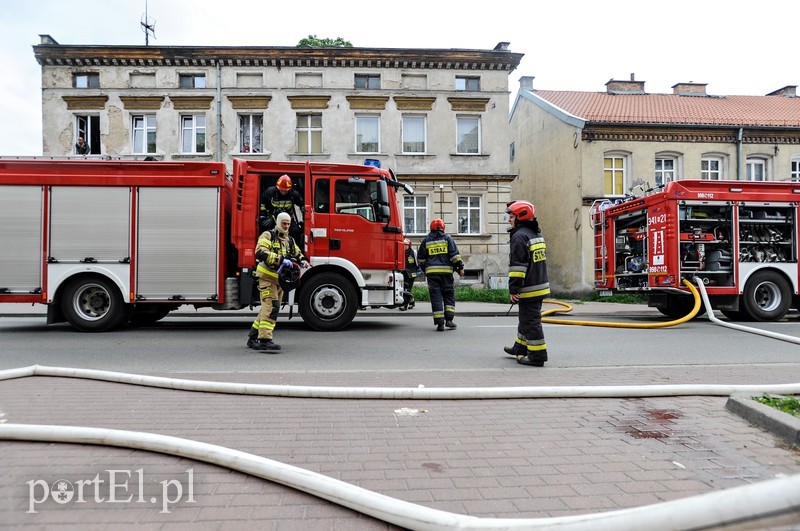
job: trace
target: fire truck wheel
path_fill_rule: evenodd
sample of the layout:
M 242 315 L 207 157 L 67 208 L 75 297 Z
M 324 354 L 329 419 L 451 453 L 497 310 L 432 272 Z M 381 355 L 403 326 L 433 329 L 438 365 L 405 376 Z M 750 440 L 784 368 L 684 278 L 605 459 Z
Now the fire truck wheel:
M 130 306 L 124 303 L 121 293 L 113 282 L 105 278 L 97 276 L 84 276 L 72 280 L 65 288 L 61 302 L 62 310 L 67 321 L 75 328 L 81 331 L 92 332 L 100 332 L 113 330 L 123 324 L 128 318 L 130 314 Z
M 355 316 L 358 308 L 358 299 L 357 292 L 352 282 L 339 274 L 326 272 L 316 275 L 302 286 L 299 303 L 299 311 L 305 323 L 315 330 L 322 331 L 334 331 L 342 329 L 351 323 Z
M 744 308 L 753 320 L 762 322 L 779 320 L 785 316 L 789 309 L 791 302 L 791 292 L 787 280 L 779 272 L 767 270 L 754 273 L 746 283 L 743 298 Z

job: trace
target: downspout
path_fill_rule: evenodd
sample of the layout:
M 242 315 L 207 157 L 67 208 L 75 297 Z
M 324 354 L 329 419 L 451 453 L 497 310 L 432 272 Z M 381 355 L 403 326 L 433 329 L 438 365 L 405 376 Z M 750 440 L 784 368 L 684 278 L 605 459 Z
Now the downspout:
M 217 121 L 217 138 L 216 161 L 218 162 L 222 160 L 222 139 L 221 141 L 222 133 L 222 123 L 221 100 L 221 69 L 219 59 L 216 63 L 216 99 Z
M 737 180 L 743 180 L 743 149 L 742 145 L 743 133 L 743 128 L 740 127 L 738 131 L 737 138 Z

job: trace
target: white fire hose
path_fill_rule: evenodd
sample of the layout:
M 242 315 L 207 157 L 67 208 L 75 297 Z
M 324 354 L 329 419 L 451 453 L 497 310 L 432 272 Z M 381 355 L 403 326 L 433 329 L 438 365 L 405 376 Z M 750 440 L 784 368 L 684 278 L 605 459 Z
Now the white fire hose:
M 313 472 L 233 449 L 181 438 L 147 433 L 86 427 L 0 424 L 0 439 L 106 445 L 165 453 L 223 466 L 285 485 L 319 497 L 390 523 L 414 530 L 505 529 L 614 530 L 756 529 L 800 522 L 800 474 L 662 503 L 635 508 L 593 514 L 550 518 L 522 519 L 480 518 L 441 511 L 386 496 Z M 35 366 L 0 371 L 0 380 L 33 376 L 73 377 L 189 391 L 316 398 L 379 399 L 462 399 L 624 397 L 698 395 L 729 395 L 736 392 L 800 394 L 800 384 L 754 385 L 690 385 L 467 388 L 346 388 L 229 383 L 166 378 L 96 370 Z

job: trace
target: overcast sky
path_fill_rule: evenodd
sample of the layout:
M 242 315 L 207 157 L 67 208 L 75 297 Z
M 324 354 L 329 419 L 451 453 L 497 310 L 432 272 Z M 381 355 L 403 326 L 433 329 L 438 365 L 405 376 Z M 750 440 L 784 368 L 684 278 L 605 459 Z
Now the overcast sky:
M 800 0 L 772 0 L 742 3 L 719 0 L 598 0 L 489 2 L 430 0 L 377 1 L 327 0 L 147 0 L 149 16 L 155 21 L 156 34 L 150 45 L 293 46 L 308 34 L 349 40 L 355 47 L 492 49 L 500 41 L 510 42 L 510 51 L 525 54 L 519 68 L 509 75 L 510 92 L 516 94 L 520 76 L 533 76 L 535 89 L 603 91 L 609 79 L 629 79 L 633 72 L 650 93 L 670 93 L 674 84 L 682 82 L 706 83 L 709 95 L 763 95 L 788 85 L 799 85 L 797 30 Z M 42 155 L 40 69 L 31 47 L 39 42 L 39 34 L 48 34 L 61 44 L 102 45 L 143 45 L 145 38 L 140 23 L 145 11 L 145 0 L 0 0 L 0 59 L 5 75 L 0 87 L 0 155 Z

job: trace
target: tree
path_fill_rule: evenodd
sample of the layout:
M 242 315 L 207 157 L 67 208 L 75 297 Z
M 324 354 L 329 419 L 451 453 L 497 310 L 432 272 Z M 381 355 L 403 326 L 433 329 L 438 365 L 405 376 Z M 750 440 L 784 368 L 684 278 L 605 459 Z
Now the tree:
M 319 47 L 323 48 L 340 47 L 353 47 L 352 43 L 339 37 L 335 39 L 327 38 L 319 38 L 315 35 L 309 35 L 308 37 L 301 39 L 298 43 L 297 47 Z

